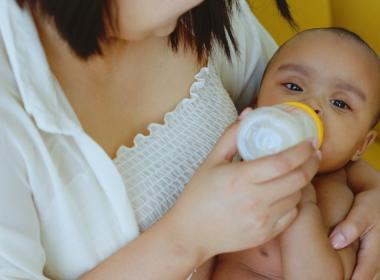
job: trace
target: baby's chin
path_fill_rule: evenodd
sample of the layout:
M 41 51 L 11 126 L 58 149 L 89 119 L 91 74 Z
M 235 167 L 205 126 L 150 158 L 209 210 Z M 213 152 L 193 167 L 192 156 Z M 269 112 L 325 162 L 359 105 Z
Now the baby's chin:
M 322 158 L 320 164 L 317 174 L 322 174 L 331 173 L 339 170 L 345 166 L 349 161 L 338 161 L 335 159 L 327 157 L 324 158 L 322 153 Z
M 329 173 L 333 171 L 332 168 L 329 168 L 322 164 L 321 163 L 317 172 L 317 175 Z

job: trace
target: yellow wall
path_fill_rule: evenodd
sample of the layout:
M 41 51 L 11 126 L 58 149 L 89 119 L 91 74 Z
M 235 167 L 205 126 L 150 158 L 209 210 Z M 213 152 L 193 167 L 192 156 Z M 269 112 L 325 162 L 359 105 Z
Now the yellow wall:
M 372 46 L 380 56 L 380 0 L 319 0 L 315 1 L 295 0 L 288 0 L 293 16 L 299 27 L 299 30 L 315 27 L 336 26 L 345 27 L 357 33 Z M 298 31 L 292 29 L 280 15 L 276 8 L 274 0 L 248 0 L 256 16 L 272 35 L 276 41 L 281 44 Z M 380 171 L 380 139 L 379 140 L 371 146 L 364 158 L 367 160 Z M 380 135 L 380 123 L 377 129 Z
M 370 146 L 367 152 L 364 157 L 364 159 L 365 159 L 373 165 L 376 169 L 380 171 L 380 142 L 378 141 Z
M 292 14 L 296 21 L 299 27 L 299 30 L 302 30 L 314 27 L 325 27 L 331 25 L 331 14 L 330 1 L 328 0 L 307 1 L 303 0 L 287 0 L 291 9 Z M 264 25 L 278 43 L 281 44 L 296 33 L 280 15 L 276 7 L 274 0 L 248 0 L 255 14 L 263 25 Z
M 334 15 L 332 23 L 336 26 L 343 26 L 357 33 L 373 47 L 380 56 L 380 38 L 379 34 L 380 28 L 380 0 L 331 0 L 331 7 L 333 15 Z M 340 8 L 344 6 L 344 9 Z

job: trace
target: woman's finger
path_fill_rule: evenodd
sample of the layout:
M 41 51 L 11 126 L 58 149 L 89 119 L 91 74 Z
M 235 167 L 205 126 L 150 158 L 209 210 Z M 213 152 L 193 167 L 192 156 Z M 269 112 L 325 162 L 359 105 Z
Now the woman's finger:
M 270 240 L 277 236 L 277 235 L 285 230 L 294 220 L 297 216 L 298 212 L 297 208 L 294 208 L 288 212 L 273 224 L 272 231 L 270 235 L 269 237 L 268 235 L 268 240 Z
M 301 166 L 304 164 L 317 153 L 317 152 L 312 143 L 312 141 L 305 141 L 301 143 L 275 155 L 270 156 L 261 158 L 251 161 L 239 162 L 242 166 L 240 171 L 250 176 L 255 183 L 263 183 L 274 179 L 280 177 Z
M 292 194 L 282 199 L 277 201 L 270 206 L 272 215 L 273 223 L 272 221 L 273 225 L 275 223 L 285 215 L 289 212 L 295 209 L 300 200 L 302 195 L 301 191 Z
M 280 219 L 293 210 L 296 209 L 297 204 L 300 200 L 301 196 L 301 192 L 297 192 L 297 193 L 291 195 L 285 198 L 270 206 L 269 207 L 269 211 L 263 212 L 264 213 L 259 213 L 257 216 L 253 215 L 255 227 L 262 228 L 266 225 L 273 225 L 277 223 Z
M 238 117 L 238 121 L 234 123 L 228 128 L 226 130 L 217 143 L 208 158 L 207 163 L 212 163 L 216 164 L 220 162 L 227 161 L 231 161 L 237 153 L 237 148 L 236 141 L 237 143 L 237 138 L 236 134 L 241 120 L 243 120 L 251 110 L 253 109 L 249 107 L 244 109 Z
M 358 280 L 371 279 L 369 280 L 375 279 L 380 276 L 380 231 L 378 227 L 374 227 L 364 236 L 362 238 L 358 255 L 357 264 L 351 280 Z
M 339 249 L 343 248 L 347 246 L 356 240 L 359 239 L 362 234 L 366 232 L 371 229 L 371 224 L 369 224 L 368 213 L 368 209 L 365 203 L 355 200 L 354 204 L 351 210 L 345 220 L 338 224 L 333 231 L 330 236 L 330 241 L 332 245 L 335 249 Z
M 237 130 L 240 122 L 235 122 L 228 128 L 226 130 L 214 147 L 213 151 L 209 155 L 205 163 L 207 165 L 214 165 L 218 164 L 222 162 L 231 161 L 237 152 L 236 142 L 236 138 Z
M 319 159 L 317 155 L 314 155 L 304 164 L 296 169 L 285 175 L 277 178 L 271 181 L 262 184 L 262 188 L 263 196 L 268 198 L 268 201 L 272 202 L 272 203 L 282 199 L 294 193 L 299 191 L 308 184 L 316 173 L 318 169 L 319 165 Z
M 244 119 L 248 114 L 249 113 L 254 110 L 250 107 L 248 107 L 246 108 L 242 111 L 238 117 L 239 122 L 240 121 Z

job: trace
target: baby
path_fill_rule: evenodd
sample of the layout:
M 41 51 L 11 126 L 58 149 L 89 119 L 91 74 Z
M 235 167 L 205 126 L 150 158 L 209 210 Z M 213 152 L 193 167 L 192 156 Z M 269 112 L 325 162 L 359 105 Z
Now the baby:
M 358 160 L 372 141 L 377 137 L 374 127 L 378 121 L 380 113 L 380 62 L 374 51 L 356 34 L 341 28 L 324 28 L 308 30 L 300 33 L 283 45 L 274 55 L 267 67 L 256 102 L 256 106 L 269 106 L 288 101 L 298 101 L 310 105 L 320 117 L 324 125 L 325 135 L 321 149 L 322 159 L 318 174 L 303 192 L 296 220 L 277 238 L 259 247 L 239 252 L 219 255 L 212 278 L 216 280 L 229 279 L 284 279 L 295 280 L 300 279 L 337 280 L 350 278 L 356 257 L 356 248 L 353 246 L 337 251 L 331 246 L 328 237 L 331 229 L 346 216 L 353 202 L 353 194 L 347 185 L 356 184 L 356 167 L 350 163 Z

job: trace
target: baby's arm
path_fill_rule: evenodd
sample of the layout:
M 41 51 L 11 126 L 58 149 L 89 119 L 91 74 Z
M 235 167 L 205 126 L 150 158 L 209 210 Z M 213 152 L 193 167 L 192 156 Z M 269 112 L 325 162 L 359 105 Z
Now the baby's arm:
M 367 162 L 363 160 L 360 160 L 355 162 L 351 163 L 346 166 L 346 170 L 348 179 L 348 184 L 352 191 L 356 194 L 379 187 L 379 172 L 369 166 Z
M 194 272 L 192 275 L 191 280 L 207 280 L 211 279 L 211 276 L 214 268 L 215 262 L 215 257 L 207 261 L 199 267 Z
M 347 186 L 345 173 L 343 170 L 333 174 L 318 176 L 313 182 L 315 188 L 311 185 L 305 189 L 302 199 L 299 206 L 299 214 L 295 222 L 281 235 L 281 246 L 283 265 L 283 271 L 284 279 L 289 279 L 293 280 L 302 279 L 348 279 L 351 275 L 355 260 L 355 253 L 352 248 L 348 248 L 340 252 L 334 250 L 329 242 L 328 235 L 331 227 L 343 219 L 350 208 L 353 200 L 353 195 Z
M 354 195 L 348 184 L 349 181 L 345 169 L 341 169 L 340 171 L 326 175 L 321 175 L 315 178 L 313 182 L 316 189 L 318 201 L 318 205 L 320 209 L 324 223 L 328 230 L 328 236 L 336 225 L 346 217 L 353 203 Z M 356 261 L 356 255 L 358 247 L 358 240 L 355 243 L 341 250 L 333 250 L 340 256 L 345 274 L 345 279 L 350 277 L 353 271 Z

